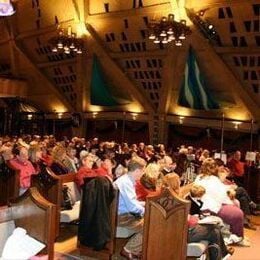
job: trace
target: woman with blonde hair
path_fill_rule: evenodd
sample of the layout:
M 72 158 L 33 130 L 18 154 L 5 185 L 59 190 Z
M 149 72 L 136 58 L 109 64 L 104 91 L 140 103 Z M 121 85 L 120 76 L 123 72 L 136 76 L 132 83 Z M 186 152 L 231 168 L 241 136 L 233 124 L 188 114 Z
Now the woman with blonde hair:
M 140 179 L 141 180 L 137 180 L 135 186 L 135 190 L 137 195 L 137 199 L 143 201 L 145 201 L 147 196 L 154 196 L 160 193 L 159 181 L 160 175 L 160 168 L 158 164 L 154 163 L 149 163 L 151 164 L 148 164 L 144 171 L 144 173 Z
M 66 148 L 60 144 L 57 144 L 52 150 L 51 156 L 52 154 L 52 160 L 53 160 L 50 166 L 50 168 L 56 175 L 60 175 L 69 173 L 69 170 L 63 162 L 66 156 Z
M 42 150 L 40 145 L 38 144 L 32 144 L 34 145 L 30 145 L 28 152 L 29 159 L 33 165 L 37 173 L 38 172 L 40 171 L 40 166 L 43 162 L 42 155 Z
M 210 157 L 210 153 L 209 150 L 205 149 L 202 151 L 200 158 L 199 156 L 199 162 L 202 162 L 206 159 Z
M 213 158 L 208 158 L 203 161 L 201 166 L 200 173 L 195 180 L 195 184 L 203 186 L 206 190 L 205 194 L 201 199 L 203 203 L 202 210 L 209 210 L 214 214 L 222 218 L 225 223 L 230 225 L 231 232 L 241 238 L 240 245 L 249 246 L 249 242 L 243 239 L 243 229 L 244 215 L 240 208 L 234 206 L 227 194 L 227 187 L 221 181 L 218 177 L 218 168 L 216 163 Z

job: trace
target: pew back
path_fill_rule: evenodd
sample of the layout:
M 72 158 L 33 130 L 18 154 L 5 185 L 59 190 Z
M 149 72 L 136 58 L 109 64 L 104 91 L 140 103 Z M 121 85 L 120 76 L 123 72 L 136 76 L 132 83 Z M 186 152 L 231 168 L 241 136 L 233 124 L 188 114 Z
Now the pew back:
M 62 196 L 62 188 L 64 183 L 70 182 L 74 182 L 76 173 L 72 173 L 61 175 L 57 175 L 51 171 L 48 167 L 43 167 L 38 175 L 33 176 L 32 179 L 32 186 L 37 187 L 42 196 L 52 203 L 56 205 L 56 237 L 58 237 L 59 233 L 60 216 L 61 212 Z
M 18 197 L 19 195 L 19 189 L 20 185 L 19 180 L 19 170 L 17 170 L 11 167 L 8 162 L 4 163 L 4 162 L 0 164 L 0 206 L 3 205 L 7 205 L 10 200 Z
M 14 201 L 7 207 L 0 208 L 0 223 L 2 223 L 10 221 L 14 221 L 16 227 L 21 227 L 27 230 L 28 234 L 46 245 L 46 248 L 41 252 L 49 255 L 49 259 L 53 259 L 54 252 L 55 226 L 55 205 L 49 202 L 41 196 L 36 188 L 31 188 L 20 197 Z
M 172 190 L 165 188 L 159 196 L 147 198 L 146 204 L 144 224 L 143 241 L 143 259 L 176 259 L 181 260 L 186 258 L 187 246 L 187 231 L 188 233 L 187 217 L 189 212 L 190 202 L 189 202 L 178 197 Z

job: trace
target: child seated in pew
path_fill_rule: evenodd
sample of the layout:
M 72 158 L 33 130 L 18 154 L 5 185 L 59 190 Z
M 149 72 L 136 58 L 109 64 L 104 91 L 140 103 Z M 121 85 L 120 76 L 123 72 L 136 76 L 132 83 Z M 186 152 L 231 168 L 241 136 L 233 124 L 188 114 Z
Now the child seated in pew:
M 218 259 L 221 257 L 227 257 L 234 253 L 234 249 L 231 247 L 226 247 L 219 229 L 214 226 L 216 225 L 202 225 L 198 224 L 198 219 L 194 219 L 189 216 L 188 225 L 189 223 L 188 240 L 189 243 L 195 242 L 199 242 L 202 240 L 207 240 L 209 243 L 209 245 L 213 245 L 217 244 L 221 252 L 216 252 L 213 246 L 209 248 L 210 259 Z M 139 232 L 130 238 L 126 244 L 121 251 L 121 255 L 129 259 L 137 259 L 141 258 L 142 251 L 142 232 Z M 167 186 L 177 193 L 179 193 L 180 189 L 179 185 L 180 183 L 179 177 L 176 173 L 172 173 L 167 175 L 163 179 L 163 186 Z M 159 168 L 155 164 L 151 164 L 144 169 L 144 173 L 146 176 L 146 178 L 151 178 L 150 182 L 154 183 L 154 176 L 160 176 Z M 138 195 L 138 190 L 133 192 Z M 147 193 L 147 197 L 152 194 Z M 157 175 L 155 172 L 157 168 Z M 151 175 L 151 171 L 153 171 Z
M 191 188 L 189 194 L 186 199 L 190 201 L 191 202 L 190 213 L 192 215 L 198 215 L 200 218 L 202 214 L 202 213 L 201 209 L 203 205 L 203 203 L 201 200 L 202 197 L 205 193 L 206 192 L 204 187 L 203 186 L 194 184 Z

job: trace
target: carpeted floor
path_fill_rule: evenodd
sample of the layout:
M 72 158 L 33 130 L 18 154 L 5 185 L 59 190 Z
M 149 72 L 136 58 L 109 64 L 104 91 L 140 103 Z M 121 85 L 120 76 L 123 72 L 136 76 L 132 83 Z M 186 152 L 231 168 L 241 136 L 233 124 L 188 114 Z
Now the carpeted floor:
M 79 251 L 77 248 L 77 226 L 73 225 L 69 225 L 61 228 L 61 233 L 55 245 L 55 252 L 65 253 L 66 255 L 55 259 L 70 260 L 76 259 L 89 260 L 94 260 L 96 259 L 85 256 L 80 256 Z M 257 217 L 252 217 L 251 221 L 256 225 L 257 229 L 256 231 L 245 229 L 245 234 L 249 239 L 251 243 L 251 247 L 244 247 L 234 246 L 235 250 L 234 255 L 229 260 L 260 260 L 260 216 Z M 122 247 L 126 240 L 117 240 L 116 252 L 112 259 L 122 260 L 126 259 L 120 255 L 120 251 Z
M 235 251 L 234 255 L 229 259 L 232 260 L 260 260 L 260 216 L 256 217 L 252 217 L 251 222 L 256 225 L 257 229 L 256 231 L 245 229 L 245 237 L 246 235 L 249 239 L 251 243 L 251 246 L 249 247 L 243 247 L 235 246 Z

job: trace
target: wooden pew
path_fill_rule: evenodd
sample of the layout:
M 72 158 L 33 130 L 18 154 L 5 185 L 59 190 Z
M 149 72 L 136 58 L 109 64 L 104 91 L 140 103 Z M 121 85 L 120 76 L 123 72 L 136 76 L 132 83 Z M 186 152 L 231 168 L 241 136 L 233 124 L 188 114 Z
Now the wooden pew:
M 19 189 L 20 185 L 19 176 L 19 170 L 14 169 L 7 161 L 0 164 L 0 206 L 5 205 L 7 205 L 9 201 L 18 197 L 19 195 Z
M 27 192 L 7 206 L 0 208 L 0 222 L 2 225 L 7 222 L 9 226 L 10 221 L 14 221 L 16 227 L 21 227 L 25 229 L 30 236 L 45 244 L 46 246 L 41 253 L 48 254 L 49 259 L 54 259 L 54 246 L 55 232 L 54 234 L 55 226 L 55 213 L 56 209 L 55 205 L 49 202 L 41 196 L 36 188 L 30 188 Z M 2 235 L 7 232 L 2 231 Z
M 42 196 L 52 203 L 56 205 L 56 236 L 57 238 L 59 234 L 60 222 L 61 206 L 63 197 L 62 196 L 62 190 L 63 184 L 70 182 L 74 182 L 76 173 L 72 173 L 61 175 L 57 175 L 53 172 L 49 169 L 51 168 L 45 167 L 47 168 L 42 168 L 40 173 L 37 175 L 32 176 L 32 186 L 37 187 Z
M 165 187 L 160 195 L 153 197 L 148 197 L 146 203 L 143 238 L 143 259 L 176 259 L 180 260 L 188 258 L 189 259 L 195 259 L 200 258 L 200 256 L 207 253 L 208 243 L 207 241 L 203 241 L 196 243 L 187 243 L 188 226 L 187 219 L 189 212 L 190 202 L 184 199 L 188 194 L 193 184 L 192 183 L 179 187 L 178 194 L 170 187 Z
M 168 188 L 165 188 L 159 196 L 151 197 L 147 198 L 146 203 L 144 222 L 142 259 L 176 259 L 181 260 L 186 259 L 187 247 L 187 236 L 188 228 L 187 219 L 189 211 L 190 202 L 184 200 L 177 196 L 178 195 Z

